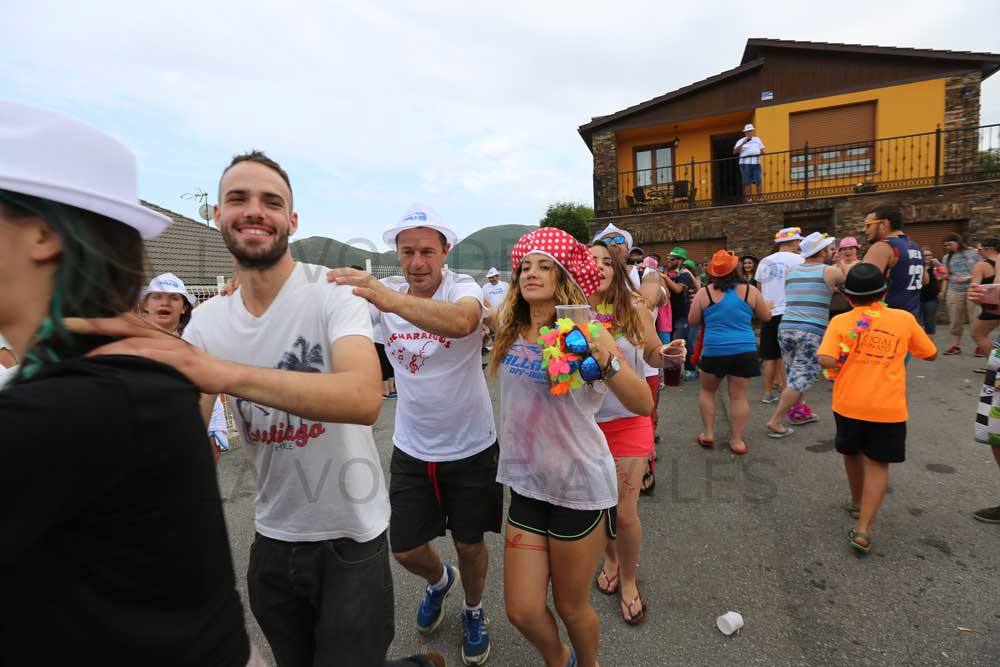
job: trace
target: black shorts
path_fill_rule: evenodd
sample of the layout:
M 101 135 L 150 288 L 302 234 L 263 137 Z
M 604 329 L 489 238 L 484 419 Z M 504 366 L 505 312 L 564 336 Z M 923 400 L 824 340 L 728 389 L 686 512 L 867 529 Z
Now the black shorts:
M 375 343 L 375 347 L 380 361 L 382 376 L 382 380 L 384 381 L 394 377 L 394 369 L 387 356 L 384 345 L 380 343 Z
M 723 378 L 729 376 L 744 378 L 748 378 L 760 376 L 760 362 L 756 352 L 747 352 L 742 354 L 718 356 L 702 356 L 699 362 L 699 366 L 702 371 Z
M 503 486 L 496 481 L 499 447 L 495 443 L 484 451 L 465 459 L 435 463 L 423 462 L 394 447 L 390 465 L 390 486 L 389 491 L 391 510 L 390 541 L 393 552 L 398 553 L 409 551 L 428 543 L 450 530 L 454 540 L 464 544 L 481 544 L 485 532 L 501 533 L 503 518 Z
M 985 321 L 993 321 L 1000 320 L 1000 314 L 983 311 L 979 314 L 978 319 Z
M 778 340 L 778 330 L 782 317 L 781 315 L 773 315 L 769 321 L 762 324 L 760 332 L 760 339 L 759 350 L 760 358 L 764 360 L 780 360 L 782 356 Z
M 897 463 L 905 461 L 906 422 L 884 423 L 853 419 L 834 413 L 836 424 L 836 450 L 843 455 L 863 454 L 869 458 L 882 463 Z
M 514 527 L 532 533 L 563 541 L 574 541 L 587 537 L 606 516 L 606 531 L 609 539 L 616 539 L 616 507 L 598 510 L 577 510 L 559 506 L 543 501 L 522 496 L 512 490 L 507 520 Z

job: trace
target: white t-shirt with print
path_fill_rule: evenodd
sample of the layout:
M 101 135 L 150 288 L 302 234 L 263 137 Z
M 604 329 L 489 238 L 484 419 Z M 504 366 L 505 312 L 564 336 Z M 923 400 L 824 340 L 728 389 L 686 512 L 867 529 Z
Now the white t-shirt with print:
M 739 150 L 739 164 L 759 164 L 759 157 L 765 148 L 761 139 L 757 136 L 753 136 L 748 140 L 744 138 L 738 141 L 736 146 Z
M 764 300 L 773 302 L 772 315 L 783 315 L 786 307 L 785 278 L 788 268 L 802 264 L 804 260 L 800 254 L 784 251 L 779 251 L 762 259 L 757 267 L 755 278 L 761 289 Z
M 9 380 L 13 378 L 17 371 L 18 367 L 17 365 L 10 368 L 5 368 L 0 364 L 0 388 L 2 388 Z M 0 333 L 0 350 L 6 349 L 12 352 L 13 348 Z
M 293 542 L 309 542 L 345 538 L 366 543 L 386 531 L 389 515 L 388 495 L 370 426 L 318 422 L 231 396 L 228 401 L 244 446 L 257 471 L 256 530 L 269 538 Z M 353 294 L 351 288 L 327 283 L 325 267 L 298 263 L 266 312 L 259 318 L 247 312 L 239 290 L 230 297 L 215 297 L 194 309 L 183 338 L 217 357 L 250 366 L 298 371 L 331 373 L 331 346 L 343 336 L 373 337 L 367 302 Z
M 492 308 L 497 308 L 502 302 L 508 291 L 508 284 L 501 280 L 495 285 L 488 282 L 481 287 L 486 300 Z
M 394 368 L 397 393 L 394 445 L 407 454 L 420 460 L 430 462 L 454 461 L 470 457 L 490 447 L 497 440 L 491 401 L 482 368 L 482 334 L 479 328 L 464 338 L 454 339 L 427 333 L 395 314 L 383 313 L 372 307 L 372 317 L 385 340 L 385 352 Z M 431 299 L 451 303 L 471 297 L 483 305 L 483 289 L 469 276 L 444 270 L 441 284 Z M 380 281 L 391 289 L 405 294 L 409 287 L 404 278 L 395 275 Z M 489 312 L 482 306 L 483 317 Z

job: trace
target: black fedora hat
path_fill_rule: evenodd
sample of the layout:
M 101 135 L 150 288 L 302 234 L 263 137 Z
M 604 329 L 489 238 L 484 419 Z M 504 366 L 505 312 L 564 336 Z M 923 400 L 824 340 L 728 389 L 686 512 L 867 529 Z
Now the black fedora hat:
M 851 267 L 841 291 L 848 296 L 868 296 L 882 292 L 887 289 L 887 284 L 884 276 L 875 265 L 868 263 L 859 263 Z

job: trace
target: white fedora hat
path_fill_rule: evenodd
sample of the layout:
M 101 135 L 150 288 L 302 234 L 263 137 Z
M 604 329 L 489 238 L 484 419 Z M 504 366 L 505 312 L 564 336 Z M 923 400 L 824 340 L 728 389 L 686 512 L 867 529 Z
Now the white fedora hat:
M 621 235 L 626 241 L 625 245 L 631 250 L 634 242 L 631 234 L 625 230 L 619 228 L 612 223 L 609 223 L 606 228 L 605 228 L 595 236 L 592 242 L 596 243 L 602 238 L 610 234 L 617 235 Z
M 800 255 L 804 258 L 808 258 L 813 256 L 822 250 L 834 243 L 836 239 L 823 233 L 817 232 L 813 232 L 808 235 L 801 241 L 800 248 Z
M 0 101 L 0 190 L 29 195 L 91 211 L 135 228 L 144 239 L 156 237 L 170 225 L 170 219 L 143 206 L 139 203 L 136 160 L 132 152 L 118 140 L 99 130 L 62 113 L 9 101 Z
M 437 212 L 427 206 L 414 204 L 405 212 L 396 226 L 386 231 L 383 236 L 384 243 L 392 249 L 396 249 L 396 239 L 401 232 L 411 229 L 423 227 L 434 229 L 444 235 L 448 244 L 454 246 L 458 241 L 456 233 L 443 225 Z
M 186 287 L 182 280 L 172 273 L 165 273 L 153 278 L 147 287 L 142 290 L 141 299 L 144 299 L 148 294 L 156 292 L 161 293 L 175 293 L 184 296 L 191 306 L 197 305 L 197 299 L 187 291 Z
M 492 267 L 487 271 L 486 276 L 487 278 L 500 275 L 498 270 L 494 267 Z
M 754 131 L 755 127 L 751 124 L 747 123 L 749 124 L 744 125 L 743 132 Z

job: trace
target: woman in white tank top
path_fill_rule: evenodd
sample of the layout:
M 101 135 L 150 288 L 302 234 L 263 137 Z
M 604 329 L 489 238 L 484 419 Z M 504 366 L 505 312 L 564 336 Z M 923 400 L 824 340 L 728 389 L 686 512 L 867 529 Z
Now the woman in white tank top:
M 618 484 L 617 524 L 618 537 L 607 542 L 604 563 L 595 583 L 601 592 L 611 596 L 620 590 L 622 618 L 630 625 L 637 625 L 645 621 L 647 606 L 638 589 L 637 570 L 642 539 L 642 531 L 638 511 L 638 498 L 643 478 L 654 449 L 654 427 L 649 413 L 638 414 L 629 410 L 614 395 L 607 395 L 595 418 L 607 440 L 615 462 Z M 630 283 L 624 265 L 601 244 L 592 244 L 590 250 L 602 273 L 602 279 L 597 291 L 589 298 L 601 321 L 612 335 L 625 362 L 644 376 L 648 376 L 650 367 L 655 375 L 664 362 L 663 350 L 666 346 L 659 340 L 648 303 Z M 683 341 L 677 340 L 678 346 L 683 346 Z
M 608 537 L 612 536 L 617 492 L 614 463 L 605 439 L 594 418 L 606 391 L 617 397 L 626 408 L 638 414 L 649 414 L 653 401 L 644 379 L 617 360 L 617 348 L 611 335 L 601 328 L 590 350 L 607 378 L 557 396 L 552 394 L 537 342 L 540 327 L 554 325 L 556 304 L 583 304 L 600 283 L 600 274 L 586 246 L 556 228 L 541 228 L 522 237 L 512 251 L 513 276 L 511 288 L 497 315 L 496 340 L 489 366 L 490 374 L 500 376 L 501 404 L 499 426 L 500 456 L 497 479 L 511 488 L 511 500 L 505 533 L 504 588 L 506 611 L 511 623 L 534 645 L 548 665 L 576 664 L 582 667 L 596 666 L 600 629 L 599 620 L 589 601 L 591 580 Z M 550 580 L 555 607 L 568 630 L 572 649 L 562 643 L 555 620 L 546 603 Z

